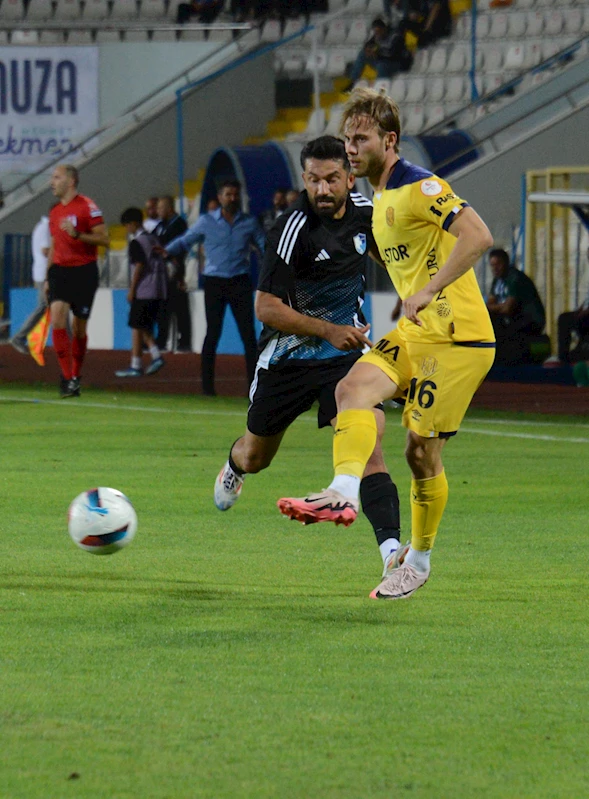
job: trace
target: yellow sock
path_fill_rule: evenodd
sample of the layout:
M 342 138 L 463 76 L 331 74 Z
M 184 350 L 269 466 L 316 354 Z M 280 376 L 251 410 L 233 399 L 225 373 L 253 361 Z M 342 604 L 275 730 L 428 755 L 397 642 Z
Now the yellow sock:
M 411 546 L 414 550 L 423 551 L 432 550 L 438 529 L 448 498 L 448 484 L 444 470 L 438 475 L 432 478 L 422 479 L 412 479 L 411 488 L 411 508 L 412 530 Z
M 374 413 L 368 410 L 347 410 L 338 413 L 333 444 L 333 455 L 335 475 L 352 475 L 361 479 L 365 469 L 366 464 L 371 456 L 377 441 L 377 428 Z

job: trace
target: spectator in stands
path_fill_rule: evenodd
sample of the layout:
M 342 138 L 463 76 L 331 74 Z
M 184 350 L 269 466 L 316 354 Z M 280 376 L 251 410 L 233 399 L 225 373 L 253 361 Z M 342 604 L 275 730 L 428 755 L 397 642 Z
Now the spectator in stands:
M 287 189 L 283 188 L 279 188 L 274 191 L 272 207 L 261 214 L 259 221 L 266 234 L 272 227 L 277 219 L 284 213 L 288 206 L 288 203 L 286 199 Z
M 188 3 L 181 3 L 178 5 L 176 23 L 183 24 L 189 21 L 193 16 L 197 17 L 196 22 L 206 24 L 213 23 L 223 8 L 224 0 L 192 0 Z
M 559 366 L 564 363 L 569 363 L 573 361 L 579 360 L 579 356 L 575 357 L 575 353 L 570 351 L 571 342 L 573 333 L 576 333 L 581 343 L 584 337 L 589 336 L 589 289 L 587 294 L 579 307 L 575 311 L 565 312 L 559 315 L 558 320 L 558 353 L 556 357 L 553 356 L 545 361 L 544 366 Z M 587 251 L 587 257 L 589 260 L 589 248 Z
M 165 256 L 175 256 L 188 252 L 194 244 L 203 242 L 205 251 L 204 288 L 207 331 L 201 355 L 202 385 L 203 393 L 210 396 L 215 395 L 214 375 L 216 350 L 221 336 L 226 306 L 230 305 L 244 346 L 248 381 L 253 381 L 257 359 L 257 347 L 253 309 L 253 287 L 251 277 L 250 249 L 254 247 L 263 255 L 265 244 L 264 233 L 256 218 L 241 212 L 241 184 L 233 179 L 223 182 L 218 194 L 220 206 L 218 210 L 201 215 L 195 224 L 184 234 L 166 246 Z
M 487 303 L 497 342 L 497 352 L 496 363 L 514 364 L 530 362 L 530 344 L 533 337 L 542 334 L 545 324 L 545 309 L 533 281 L 523 272 L 511 265 L 507 252 L 502 249 L 492 249 L 489 256 L 489 262 L 494 277 Z
M 191 320 L 188 295 L 185 277 L 185 259 L 184 254 L 179 254 L 168 263 L 167 301 L 161 304 L 158 326 L 157 344 L 160 349 L 165 350 L 167 346 L 171 319 L 175 315 L 177 326 L 177 341 L 173 342 L 172 349 L 177 352 L 191 352 Z M 187 225 L 184 219 L 175 212 L 174 199 L 170 196 L 164 196 L 158 200 L 157 211 L 160 221 L 154 232 L 160 243 L 164 247 L 171 241 L 183 235 L 187 229 Z
M 35 327 L 47 310 L 47 300 L 45 295 L 44 284 L 47 272 L 47 257 L 49 253 L 50 241 L 49 219 L 48 215 L 43 215 L 33 229 L 31 243 L 33 261 L 32 266 L 32 274 L 33 282 L 38 294 L 36 307 L 13 337 L 10 342 L 15 349 L 23 354 L 30 354 L 27 337 L 31 330 Z
M 350 72 L 350 85 L 344 90 L 349 90 L 359 80 L 366 65 L 373 66 L 379 78 L 390 78 L 400 71 L 408 69 L 411 65 L 412 57 L 405 45 L 403 34 L 397 30 L 393 30 L 382 18 L 376 18 L 372 24 L 370 37 L 360 50 Z
M 145 216 L 143 224 L 144 230 L 149 233 L 152 233 L 159 223 L 160 221 L 157 210 L 158 198 L 154 196 L 147 199 L 145 203 Z
M 142 377 L 142 355 L 144 346 L 149 350 L 152 361 L 145 371 L 145 375 L 152 375 L 164 366 L 164 361 L 153 337 L 153 329 L 160 312 L 160 303 L 165 302 L 167 277 L 165 262 L 159 252 L 158 239 L 152 234 L 147 233 L 143 226 L 143 214 L 141 209 L 132 207 L 125 210 L 121 217 L 121 224 L 124 225 L 130 238 L 128 250 L 129 262 L 133 267 L 131 282 L 127 298 L 130 305 L 128 324 L 132 331 L 132 340 L 131 363 L 129 368 L 116 371 L 115 376 L 123 378 Z
M 429 0 L 427 12 L 422 30 L 418 37 L 418 47 L 425 47 L 441 38 L 451 35 L 452 31 L 452 18 L 450 9 L 449 0 Z
M 300 192 L 296 189 L 291 189 L 287 191 L 286 196 L 287 207 L 296 201 L 300 197 Z

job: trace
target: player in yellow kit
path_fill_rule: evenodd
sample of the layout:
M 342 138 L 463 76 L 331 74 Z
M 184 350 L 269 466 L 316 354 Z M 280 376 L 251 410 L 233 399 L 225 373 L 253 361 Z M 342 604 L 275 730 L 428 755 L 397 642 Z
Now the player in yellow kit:
M 400 120 L 398 107 L 390 98 L 368 89 L 354 89 L 344 110 L 342 126 L 348 156 L 355 176 L 367 176 L 374 190 L 373 231 L 382 259 L 403 303 L 404 319 L 357 362 L 336 389 L 338 413 L 334 441 L 334 479 L 327 490 L 301 498 L 283 498 L 277 503 L 283 514 L 306 522 L 325 521 L 349 524 L 350 508 L 358 508 L 358 487 L 366 463 L 376 443 L 376 425 L 372 407 L 384 400 L 406 395 L 403 423 L 408 429 L 406 455 L 412 474 L 411 494 L 412 544 L 396 549 L 386 561 L 382 581 L 371 594 L 371 598 L 396 599 L 409 597 L 429 578 L 431 550 L 448 497 L 448 487 L 441 456 L 446 440 L 456 434 L 473 395 L 493 363 L 495 348 L 493 328 L 472 268 L 493 241 L 489 230 L 473 209 L 456 195 L 443 179 L 399 157 Z

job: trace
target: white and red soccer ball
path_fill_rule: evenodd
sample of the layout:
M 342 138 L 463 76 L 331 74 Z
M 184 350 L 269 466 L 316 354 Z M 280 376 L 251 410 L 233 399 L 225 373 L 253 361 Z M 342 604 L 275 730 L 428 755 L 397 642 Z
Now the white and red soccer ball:
M 70 505 L 68 515 L 68 531 L 74 542 L 85 551 L 100 555 L 112 554 L 127 546 L 134 538 L 137 527 L 137 515 L 129 499 L 121 492 L 115 489 L 106 487 L 98 487 L 84 492 L 77 496 Z

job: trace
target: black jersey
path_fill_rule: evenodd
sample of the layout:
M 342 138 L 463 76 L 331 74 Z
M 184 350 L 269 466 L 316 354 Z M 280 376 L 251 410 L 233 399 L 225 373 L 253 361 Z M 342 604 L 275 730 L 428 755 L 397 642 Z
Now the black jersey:
M 366 323 L 361 309 L 364 301 L 365 273 L 369 251 L 376 248 L 371 230 L 372 202 L 359 193 L 351 193 L 347 200 L 345 214 L 339 221 L 315 214 L 304 190 L 298 199 L 276 222 L 268 234 L 265 253 L 257 289 L 278 296 L 295 310 L 305 315 L 326 320 L 335 324 L 362 326 Z M 259 342 L 261 363 L 267 365 L 291 359 L 321 360 L 350 354 L 337 349 L 322 338 L 284 333 L 264 325 Z

